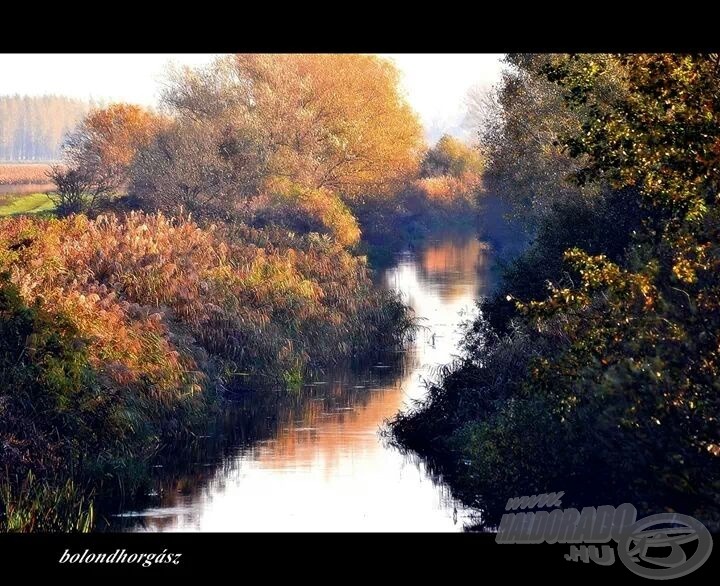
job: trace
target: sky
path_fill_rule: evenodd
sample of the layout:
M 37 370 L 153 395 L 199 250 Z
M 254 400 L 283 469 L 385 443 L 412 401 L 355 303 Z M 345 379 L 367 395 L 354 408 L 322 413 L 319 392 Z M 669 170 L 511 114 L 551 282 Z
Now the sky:
M 168 63 L 196 66 L 208 63 L 217 55 L 209 54 L 0 54 L 0 95 L 15 94 L 41 95 L 52 94 L 107 101 L 124 101 L 149 106 L 156 105 Z M 401 71 L 403 88 L 409 102 L 419 115 L 430 139 L 436 139 L 445 131 L 461 136 L 468 131 L 461 128 L 465 113 L 464 102 L 469 88 L 478 85 L 489 88 L 500 79 L 501 64 L 499 54 L 388 54 L 383 56 L 393 59 Z

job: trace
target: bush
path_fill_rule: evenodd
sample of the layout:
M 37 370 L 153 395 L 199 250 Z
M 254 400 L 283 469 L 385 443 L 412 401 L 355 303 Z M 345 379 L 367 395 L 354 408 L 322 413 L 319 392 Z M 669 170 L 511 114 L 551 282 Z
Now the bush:
M 14 472 L 9 482 L 15 524 L 37 528 L 52 525 L 52 516 L 46 522 L 23 517 L 20 503 L 53 502 L 68 477 L 95 487 L 106 482 L 122 485 L 130 493 L 143 481 L 147 459 L 165 439 L 185 433 L 201 422 L 216 403 L 219 392 L 254 386 L 296 384 L 311 370 L 323 368 L 337 361 L 400 343 L 414 324 L 398 297 L 374 288 L 364 258 L 352 256 L 338 241 L 321 234 L 297 235 L 275 226 L 259 229 L 240 224 L 201 228 L 189 218 L 171 219 L 159 214 L 132 213 L 125 216 L 71 217 L 64 219 L 16 218 L 4 221 L 0 233 L 0 362 L 0 466 Z M 40 489 L 20 498 L 26 473 L 37 474 Z
M 285 227 L 299 234 L 308 234 L 312 232 L 330 235 L 343 246 L 354 246 L 360 241 L 360 229 L 356 220 L 348 208 L 336 194 L 326 189 L 306 189 L 296 185 L 276 185 L 271 195 L 257 198 L 252 206 L 257 210 L 253 219 L 253 223 L 260 226 L 272 225 Z
M 194 392 L 218 363 L 230 361 L 239 368 L 265 374 L 274 373 L 280 363 L 304 364 L 312 358 L 319 363 L 356 353 L 384 330 L 371 328 L 362 334 L 357 318 L 394 304 L 387 294 L 374 291 L 364 261 L 347 253 L 340 244 L 319 235 L 297 236 L 275 228 L 260 230 L 241 225 L 201 228 L 189 219 L 172 220 L 162 215 L 130 214 L 123 219 L 103 215 L 94 222 L 78 215 L 63 221 L 19 219 L 7 223 L 0 239 L 4 263 L 26 300 L 42 299 L 45 306 L 68 314 L 83 334 L 93 339 L 88 359 L 117 384 L 148 383 L 159 398 Z
M 428 150 L 423 159 L 420 171 L 422 177 L 430 177 L 445 176 L 460 178 L 472 176 L 479 177 L 484 170 L 485 162 L 479 150 L 474 148 L 451 136 L 445 134 L 438 141 L 434 147 Z

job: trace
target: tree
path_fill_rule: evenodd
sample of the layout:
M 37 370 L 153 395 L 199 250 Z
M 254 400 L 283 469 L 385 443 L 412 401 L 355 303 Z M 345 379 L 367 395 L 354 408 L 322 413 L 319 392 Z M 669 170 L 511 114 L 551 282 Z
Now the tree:
M 399 93 L 399 73 L 390 61 L 376 57 L 360 55 L 250 55 L 235 55 L 233 65 L 242 88 L 248 88 L 249 103 L 272 153 L 271 172 L 291 179 L 308 187 L 336 190 L 345 199 L 367 192 L 386 194 L 398 188 L 413 175 L 422 144 L 421 127 L 415 115 Z
M 484 162 L 480 152 L 457 139 L 446 134 L 441 137 L 433 148 L 429 149 L 423 159 L 420 172 L 422 177 L 432 177 L 446 175 L 461 179 L 469 175 L 479 176 L 482 172 L 484 167 Z
M 240 214 L 247 208 L 250 198 L 259 194 L 261 182 L 267 171 L 267 156 L 263 146 L 247 128 L 223 117 L 210 119 L 179 116 L 174 123 L 160 132 L 152 143 L 138 153 L 132 169 L 131 192 L 140 199 L 146 209 L 174 212 L 182 209 L 199 217 L 225 218 Z
M 128 181 L 130 168 L 138 151 L 147 147 L 166 123 L 163 118 L 136 105 L 122 104 L 115 104 L 108 107 L 91 111 L 84 119 L 79 126 L 68 138 L 64 146 L 65 156 L 68 166 L 73 169 L 81 169 L 83 174 L 92 178 L 92 182 L 97 186 L 102 185 L 102 189 L 96 191 L 96 195 L 113 195 L 123 188 Z
M 334 191 L 347 201 L 360 194 L 388 194 L 415 173 L 422 142 L 421 128 L 417 118 L 400 94 L 398 72 L 389 61 L 375 57 L 356 55 L 252 55 L 224 57 L 210 67 L 202 70 L 186 70 L 176 73 L 164 96 L 164 102 L 175 114 L 174 139 L 164 138 L 150 149 L 155 153 L 144 156 L 134 184 L 142 196 L 165 204 L 179 196 L 184 205 L 190 197 L 198 197 L 199 201 L 244 198 L 252 188 L 259 193 L 271 189 L 277 178 L 305 188 Z M 203 144 L 190 147 L 202 150 L 205 161 L 213 160 L 211 177 L 197 169 L 191 173 L 163 141 L 178 145 L 184 141 L 180 134 L 192 132 Z M 174 165 L 183 167 L 183 178 L 172 185 L 153 181 L 157 174 L 169 179 L 177 173 L 169 169 Z M 238 178 L 254 177 L 246 186 L 238 184 Z
M 95 174 L 93 169 L 88 169 L 80 166 L 76 167 L 69 167 L 62 165 L 52 165 L 46 176 L 55 184 L 55 190 L 47 194 L 56 205 L 56 213 L 61 216 L 85 212 L 89 213 L 95 211 L 96 205 L 99 201 L 112 195 L 115 188 L 115 182 L 103 176 Z
M 603 186 L 590 183 L 581 186 L 567 179 L 584 165 L 584 157 L 573 158 L 564 143 L 564 138 L 582 133 L 582 110 L 568 108 L 561 88 L 546 77 L 544 69 L 555 56 L 548 54 L 511 54 L 506 57 L 507 68 L 497 89 L 488 96 L 471 95 L 469 109 L 473 118 L 484 121 L 484 125 L 478 128 L 481 147 L 488 160 L 486 179 L 489 190 L 500 195 L 512 208 L 514 216 L 519 219 L 532 231 L 546 214 L 551 214 L 554 205 L 582 199 L 589 202 L 598 196 Z M 599 81 L 598 96 L 607 101 L 622 93 L 622 80 L 616 67 L 611 62 L 608 55 L 578 55 L 578 63 L 586 64 L 590 59 L 607 64 L 607 74 Z
M 55 191 L 48 194 L 55 204 L 57 213 L 62 216 L 68 215 L 81 212 L 86 206 L 86 195 L 92 187 L 92 183 L 91 176 L 79 169 L 67 168 L 60 165 L 53 165 L 47 175 L 50 180 L 54 183 L 56 187 Z

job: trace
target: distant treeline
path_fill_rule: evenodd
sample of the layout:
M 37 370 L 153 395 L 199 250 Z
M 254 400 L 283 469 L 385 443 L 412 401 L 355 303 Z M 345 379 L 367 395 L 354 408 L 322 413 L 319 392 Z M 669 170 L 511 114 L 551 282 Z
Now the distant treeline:
M 15 95 L 13 96 L 0 96 L 0 161 L 42 161 L 59 159 L 62 144 L 65 134 L 79 122 L 92 106 L 89 102 L 60 96 L 46 96 L 36 97 Z

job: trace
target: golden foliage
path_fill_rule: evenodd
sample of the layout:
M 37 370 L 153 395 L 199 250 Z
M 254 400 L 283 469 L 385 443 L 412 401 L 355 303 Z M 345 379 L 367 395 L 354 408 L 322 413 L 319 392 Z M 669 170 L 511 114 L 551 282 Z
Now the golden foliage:
M 82 215 L 62 220 L 13 219 L 2 222 L 0 233 L 0 270 L 7 271 L 27 303 L 39 302 L 45 310 L 70 317 L 82 336 L 91 340 L 89 358 L 94 367 L 117 385 L 144 384 L 161 395 L 164 391 L 194 392 L 202 377 L 199 372 L 214 372 L 214 365 L 229 364 L 255 372 L 270 372 L 301 366 L 311 359 L 317 362 L 336 359 L 375 338 L 387 328 L 386 297 L 373 289 L 363 260 L 350 255 L 340 245 L 321 237 L 302 239 L 277 230 L 273 233 L 243 227 L 202 229 L 189 219 L 171 219 L 160 214 L 131 213 L 122 219 L 115 216 L 100 216 L 93 221 Z
M 342 246 L 353 246 L 359 242 L 361 234 L 357 221 L 343 201 L 333 192 L 323 188 L 309 189 L 283 181 L 276 181 L 272 184 L 270 196 L 258 198 L 256 205 L 263 220 L 273 224 L 286 226 L 300 233 L 318 232 L 330 235 Z
M 261 128 L 274 150 L 271 172 L 294 180 L 309 187 L 323 187 L 336 190 L 343 196 L 351 197 L 363 191 L 386 192 L 396 189 L 415 172 L 422 141 L 421 128 L 416 116 L 398 91 L 399 73 L 390 61 L 373 56 L 344 54 L 298 54 L 276 55 L 247 54 L 234 56 L 238 75 L 250 82 L 253 114 L 261 121 Z
M 82 136 L 84 148 L 91 151 L 87 154 L 96 157 L 98 165 L 102 167 L 119 167 L 127 169 L 133 161 L 138 150 L 147 146 L 152 140 L 163 125 L 164 121 L 161 117 L 138 106 L 129 104 L 117 103 L 104 108 L 91 111 L 81 123 L 79 131 Z
M 468 203 L 472 202 L 475 191 L 479 184 L 479 178 L 471 175 L 463 178 L 458 178 L 448 175 L 428 177 L 417 180 L 415 184 L 417 188 L 430 202 L 444 206 L 453 205 L 460 201 L 464 201 Z
M 468 145 L 456 138 L 446 134 L 441 137 L 433 148 L 429 149 L 423 159 L 421 171 L 422 175 L 426 177 L 447 175 L 457 178 L 479 177 L 485 169 L 485 161 L 479 150 Z

